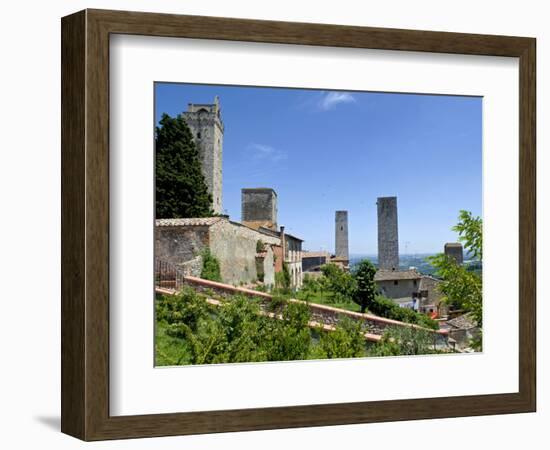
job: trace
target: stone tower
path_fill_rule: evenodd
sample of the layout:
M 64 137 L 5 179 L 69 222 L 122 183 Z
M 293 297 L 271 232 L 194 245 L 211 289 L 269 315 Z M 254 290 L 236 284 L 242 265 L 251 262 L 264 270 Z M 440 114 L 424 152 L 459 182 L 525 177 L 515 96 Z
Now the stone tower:
M 277 193 L 271 188 L 243 188 L 241 198 L 241 222 L 245 225 L 255 229 L 262 227 L 268 228 L 277 231 Z
M 337 258 L 341 258 L 349 262 L 348 230 L 348 211 L 335 211 L 335 255 Z
M 188 125 L 193 135 L 194 140 L 198 148 L 202 164 L 202 170 L 209 192 L 212 196 L 212 203 L 213 211 L 218 214 L 222 214 L 222 154 L 224 127 L 221 118 L 221 111 L 218 97 L 216 96 L 213 104 L 188 104 L 188 110 L 182 113 L 182 116 Z
M 444 251 L 445 255 L 453 259 L 458 265 L 462 265 L 463 263 L 463 247 L 461 243 L 446 243 L 444 246 Z
M 378 228 L 378 259 L 379 269 L 386 270 L 399 270 L 398 232 L 397 203 L 397 197 L 378 197 L 377 202 Z

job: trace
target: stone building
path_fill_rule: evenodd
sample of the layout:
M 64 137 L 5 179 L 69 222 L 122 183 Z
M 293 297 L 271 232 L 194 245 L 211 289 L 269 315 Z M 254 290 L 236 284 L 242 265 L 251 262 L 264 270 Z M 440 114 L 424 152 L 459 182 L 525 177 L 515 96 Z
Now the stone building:
M 379 269 L 384 270 L 399 270 L 398 231 L 397 197 L 378 197 L 377 202 L 378 232 L 378 261 Z
M 348 262 L 344 265 L 349 265 L 349 255 L 348 232 L 348 211 L 335 211 L 335 257 Z
M 221 110 L 218 96 L 216 96 L 213 104 L 188 104 L 188 110 L 182 113 L 183 118 L 189 127 L 199 151 L 203 173 L 209 192 L 212 196 L 213 206 L 213 211 L 217 214 L 223 213 L 222 204 L 222 157 L 224 126 L 221 117 Z
M 231 284 L 246 284 L 262 280 L 267 285 L 273 285 L 275 276 L 275 261 L 274 254 L 281 245 L 280 237 L 247 227 L 239 223 L 230 221 L 227 217 L 219 217 L 179 219 L 160 219 L 156 221 L 155 234 L 155 258 L 175 265 L 183 269 L 184 275 L 200 276 L 202 268 L 202 259 L 201 254 L 207 247 L 219 261 L 222 281 Z
M 321 252 L 314 252 L 302 251 L 302 269 L 304 274 L 308 272 L 318 272 L 321 266 L 329 263 L 331 255 L 327 252 L 319 251 Z
M 399 271 L 387 270 L 378 270 L 375 275 L 375 282 L 381 295 L 394 301 L 402 306 L 407 306 L 411 307 L 415 298 L 417 310 L 424 313 L 436 313 L 440 316 L 447 315 L 447 308 L 441 301 L 443 296 L 438 287 L 441 282 L 439 279 L 428 275 L 424 275 L 413 269 Z
M 303 240 L 285 232 L 285 227 L 281 225 L 280 231 L 276 231 L 269 228 L 261 227 L 258 230 L 264 233 L 280 239 L 282 248 L 281 255 L 284 253 L 284 257 L 282 259 L 287 266 L 291 279 L 291 287 L 295 289 L 301 288 L 303 283 L 302 252 L 302 248 Z M 276 272 L 279 272 L 279 267 L 276 267 Z M 276 260 L 280 259 L 276 253 Z M 282 271 L 282 263 L 280 269 Z
M 411 299 L 418 295 L 421 277 L 421 274 L 415 270 L 394 271 L 392 270 L 378 270 L 375 275 L 374 279 L 381 294 L 386 297 L 392 299 Z
M 261 227 L 273 230 L 277 230 L 277 193 L 271 188 L 243 188 L 241 191 L 241 222 L 245 225 L 257 229 Z
M 285 250 L 285 261 L 289 270 L 291 278 L 291 284 L 293 288 L 298 289 L 302 288 L 303 279 L 302 256 L 302 248 L 303 240 L 297 237 L 284 232 L 284 227 L 281 227 L 281 234 L 283 241 L 283 247 Z
M 463 265 L 463 247 L 461 243 L 446 243 L 444 246 L 444 254 L 452 259 L 459 265 Z

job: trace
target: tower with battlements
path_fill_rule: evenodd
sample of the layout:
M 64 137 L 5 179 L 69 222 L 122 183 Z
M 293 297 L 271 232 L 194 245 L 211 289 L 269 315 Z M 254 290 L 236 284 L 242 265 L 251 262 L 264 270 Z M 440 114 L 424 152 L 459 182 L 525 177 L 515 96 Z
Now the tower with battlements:
M 216 96 L 213 104 L 188 104 L 188 110 L 181 114 L 191 131 L 200 155 L 202 166 L 202 170 L 209 192 L 212 197 L 212 208 L 215 213 L 220 214 L 223 212 L 222 205 L 222 155 L 224 128 L 221 116 L 221 110 L 218 96 Z
M 347 261 L 349 261 L 349 255 L 348 232 L 348 211 L 335 211 L 335 257 Z
M 397 197 L 378 197 L 377 202 L 378 232 L 378 261 L 379 269 L 384 270 L 399 270 L 398 230 L 397 201 Z

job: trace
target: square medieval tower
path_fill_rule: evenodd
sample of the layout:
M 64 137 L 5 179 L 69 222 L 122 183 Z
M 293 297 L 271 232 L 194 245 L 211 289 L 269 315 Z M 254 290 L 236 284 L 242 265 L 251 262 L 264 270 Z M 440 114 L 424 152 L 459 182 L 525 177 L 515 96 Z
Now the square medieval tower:
M 188 110 L 182 113 L 182 116 L 191 130 L 195 143 L 198 149 L 202 165 L 202 170 L 209 192 L 212 196 L 212 206 L 214 213 L 220 214 L 223 212 L 222 207 L 222 154 L 224 127 L 221 118 L 221 110 L 218 97 L 216 96 L 213 104 L 188 104 Z
M 378 261 L 379 269 L 384 270 L 399 270 L 398 234 L 397 198 L 398 197 L 378 197 L 377 202 L 378 226 Z

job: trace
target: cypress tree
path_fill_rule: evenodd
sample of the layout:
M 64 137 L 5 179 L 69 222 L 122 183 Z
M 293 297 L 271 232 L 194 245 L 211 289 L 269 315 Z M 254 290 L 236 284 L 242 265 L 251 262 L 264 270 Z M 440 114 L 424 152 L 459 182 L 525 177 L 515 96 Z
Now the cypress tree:
M 208 190 L 201 168 L 201 163 L 198 150 L 193 140 L 192 133 L 183 118 L 179 115 L 173 118 L 164 113 L 160 121 L 160 126 L 156 127 L 155 143 L 156 147 L 155 172 L 156 190 L 156 218 L 174 218 L 207 217 L 212 215 L 212 198 Z

